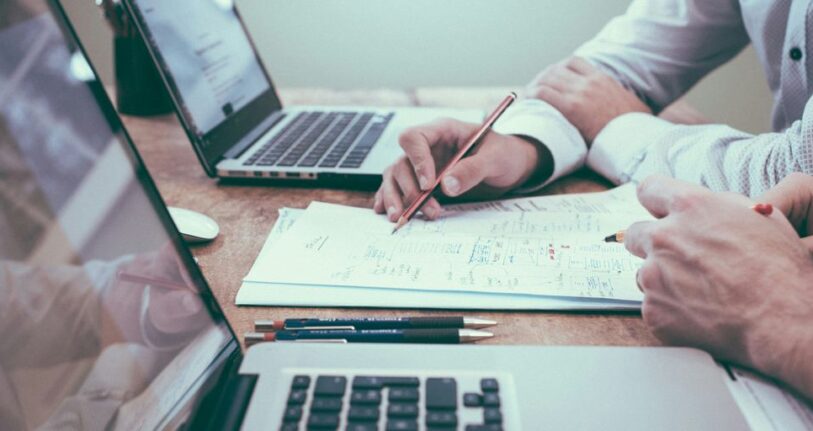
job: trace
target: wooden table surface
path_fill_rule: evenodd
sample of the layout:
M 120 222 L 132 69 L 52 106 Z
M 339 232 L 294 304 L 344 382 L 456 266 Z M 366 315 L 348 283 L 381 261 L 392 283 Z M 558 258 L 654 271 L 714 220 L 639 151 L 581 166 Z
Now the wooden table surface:
M 376 309 L 261 307 L 237 307 L 234 301 L 242 279 L 248 272 L 278 216 L 278 209 L 282 207 L 304 208 L 313 200 L 363 207 L 371 207 L 374 193 L 317 188 L 290 188 L 273 186 L 240 186 L 224 184 L 207 177 L 199 164 L 185 135 L 174 115 L 151 118 L 124 117 L 124 121 L 167 203 L 205 213 L 217 221 L 221 229 L 221 235 L 210 244 L 192 248 L 205 275 L 228 319 L 238 334 L 252 330 L 254 319 L 278 319 L 297 316 L 335 317 L 342 316 L 380 316 L 460 314 L 440 311 Z M 578 312 L 490 312 L 466 312 L 470 315 L 498 320 L 500 324 L 492 329 L 496 336 L 487 342 L 502 344 L 641 345 L 659 345 L 658 341 L 647 331 L 639 315 L 634 313 Z M 284 104 L 406 106 L 445 106 L 490 109 L 508 92 L 508 88 L 427 88 L 410 90 L 339 91 L 320 89 L 289 89 L 280 91 Z M 587 172 L 579 172 L 547 187 L 542 194 L 605 190 L 608 184 L 595 175 Z

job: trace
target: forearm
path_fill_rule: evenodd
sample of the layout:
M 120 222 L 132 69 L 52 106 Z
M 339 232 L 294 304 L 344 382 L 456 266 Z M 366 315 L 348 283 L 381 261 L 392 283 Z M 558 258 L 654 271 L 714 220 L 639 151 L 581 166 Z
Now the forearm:
M 701 78 L 709 72 L 732 58 L 748 44 L 749 38 L 743 26 L 740 11 L 735 2 L 671 0 L 635 0 L 625 14 L 612 20 L 597 36 L 576 50 L 575 55 L 586 59 L 636 94 L 656 113 L 682 95 Z
M 702 185 L 716 191 L 733 191 L 751 196 L 759 195 L 793 172 L 813 172 L 813 143 L 811 139 L 813 128 L 813 118 L 807 116 L 785 132 L 753 135 L 720 125 L 690 126 L 676 125 L 654 117 L 641 114 L 628 114 L 613 120 L 597 137 L 588 157 L 588 165 L 615 183 L 640 180 L 649 175 L 659 173 Z

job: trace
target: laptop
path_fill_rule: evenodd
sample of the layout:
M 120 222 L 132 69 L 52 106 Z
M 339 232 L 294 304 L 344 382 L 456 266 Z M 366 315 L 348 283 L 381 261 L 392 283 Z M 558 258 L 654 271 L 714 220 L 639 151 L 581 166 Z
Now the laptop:
M 677 348 L 490 346 L 261 343 L 242 353 L 239 342 L 175 226 L 159 193 L 84 55 L 60 5 L 51 0 L 10 0 L 0 3 L 0 422 L 5 431 L 40 429 L 116 430 L 120 429 L 369 430 L 689 429 L 698 430 L 743 429 L 747 426 L 724 382 L 725 374 L 703 351 Z
M 478 110 L 419 108 L 380 109 L 373 107 L 353 107 L 283 106 L 232 0 L 126 0 L 129 15 L 139 30 L 169 91 L 178 116 L 207 174 L 213 177 L 288 180 L 329 186 L 360 185 L 377 185 L 385 168 L 394 162 L 402 153 L 397 138 L 405 128 L 447 117 L 473 122 L 481 122 L 483 112 Z

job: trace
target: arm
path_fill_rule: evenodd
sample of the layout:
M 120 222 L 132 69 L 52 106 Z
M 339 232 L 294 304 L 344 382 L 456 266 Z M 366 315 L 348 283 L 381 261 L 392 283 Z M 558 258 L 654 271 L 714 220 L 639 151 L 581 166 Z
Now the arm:
M 644 178 L 648 174 L 661 173 L 708 187 L 714 190 L 727 190 L 755 196 L 775 185 L 791 172 L 813 173 L 813 98 L 808 103 L 802 118 L 784 132 L 752 135 L 721 125 L 690 126 L 676 125 L 644 114 L 626 114 L 614 120 L 598 135 L 588 156 L 587 164 L 615 183 Z
M 584 58 L 633 92 L 653 110 L 656 114 L 681 96 L 706 74 L 735 56 L 748 44 L 750 39 L 745 30 L 737 0 L 634 0 L 625 14 L 612 20 L 595 38 L 577 49 L 574 55 Z

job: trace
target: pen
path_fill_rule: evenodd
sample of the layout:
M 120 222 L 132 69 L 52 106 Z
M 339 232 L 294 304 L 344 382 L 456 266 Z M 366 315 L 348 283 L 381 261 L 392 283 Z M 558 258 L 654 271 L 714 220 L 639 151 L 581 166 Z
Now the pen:
M 443 329 L 398 329 L 376 330 L 360 330 L 356 331 L 344 330 L 313 330 L 291 331 L 285 330 L 276 332 L 256 333 L 246 333 L 244 337 L 247 344 L 272 341 L 283 342 L 317 342 L 350 343 L 362 342 L 371 343 L 429 343 L 436 344 L 440 343 L 451 344 L 466 343 L 478 341 L 492 337 L 493 333 L 471 329 L 456 329 L 447 328 Z
M 362 318 L 329 318 L 325 319 L 313 318 L 291 318 L 283 320 L 255 320 L 255 330 L 259 332 L 267 332 L 279 330 L 308 330 L 312 329 L 333 330 L 391 329 L 416 329 L 463 328 L 479 329 L 496 325 L 496 321 L 484 319 L 459 316 L 444 316 L 440 317 L 384 317 Z
M 751 209 L 758 213 L 767 217 L 771 215 L 773 211 L 773 206 L 770 204 L 762 203 L 758 203 L 751 207 Z M 625 231 L 622 230 L 615 233 L 604 238 L 604 242 L 623 243 L 624 241 Z
M 445 174 L 463 158 L 467 156 L 488 132 L 494 124 L 511 104 L 516 100 L 517 96 L 515 93 L 511 92 L 484 121 L 480 128 L 472 135 L 453 157 L 439 174 L 438 174 L 432 187 L 422 192 L 403 212 L 399 218 L 395 227 L 392 232 L 393 234 L 410 221 L 437 188 Z
M 194 291 L 194 289 L 186 285 L 172 281 L 142 276 L 122 271 L 117 271 L 117 278 L 122 281 L 132 283 L 148 285 L 169 289 L 180 290 L 189 290 Z

